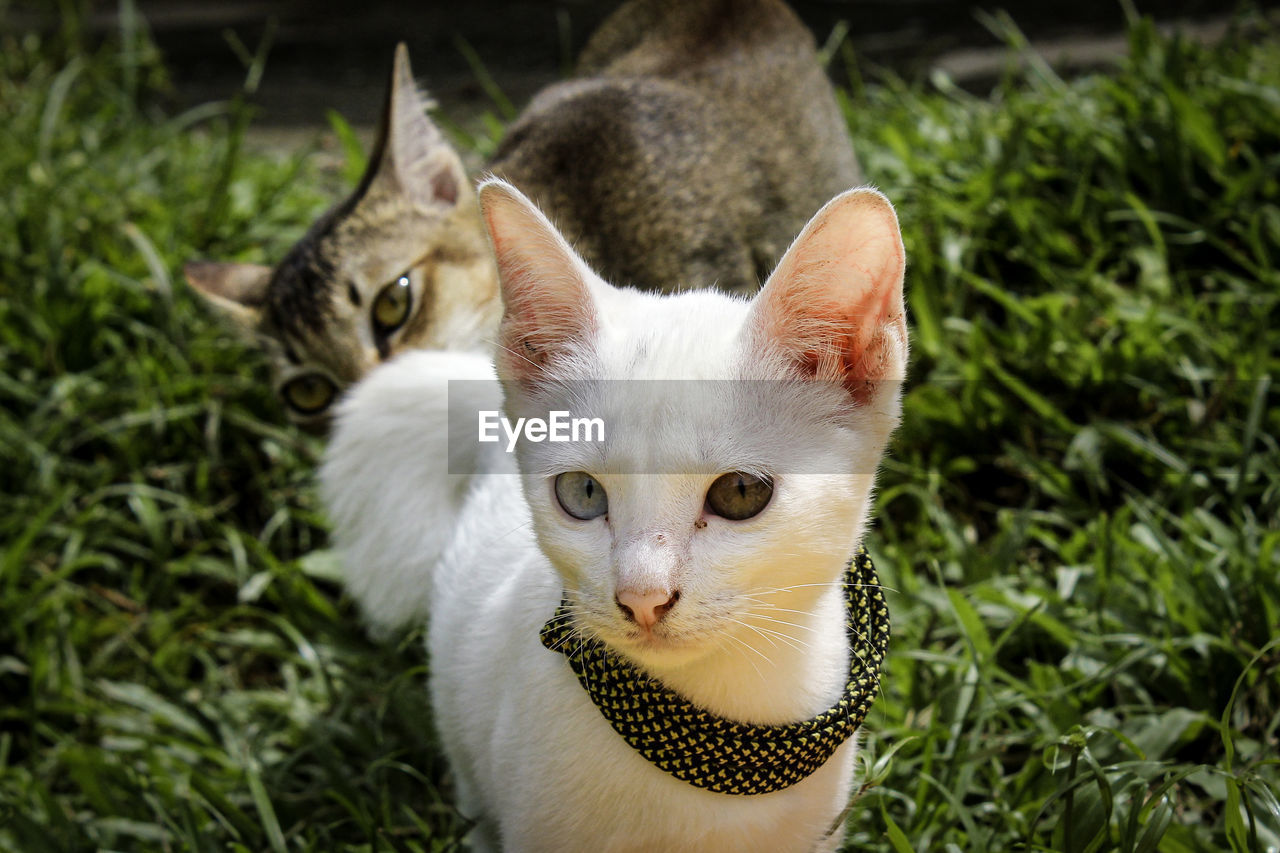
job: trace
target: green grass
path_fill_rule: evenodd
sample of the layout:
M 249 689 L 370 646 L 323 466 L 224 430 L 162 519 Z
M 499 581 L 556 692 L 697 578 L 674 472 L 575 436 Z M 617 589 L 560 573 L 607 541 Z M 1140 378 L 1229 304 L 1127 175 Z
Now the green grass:
M 888 586 L 896 631 L 883 692 L 867 724 L 867 789 L 848 823 L 851 850 L 1259 851 L 1280 848 L 1280 459 L 1276 377 L 1280 349 L 1280 36 L 1243 28 L 1208 50 L 1134 24 L 1131 59 L 1111 71 L 1064 82 L 1035 62 L 980 98 L 947 84 L 850 80 L 847 109 L 868 176 L 897 202 L 908 246 L 914 357 L 904 425 L 883 476 L 873 548 Z M 261 360 L 214 321 L 180 281 L 180 263 L 192 257 L 276 259 L 343 184 L 305 152 L 286 158 L 246 152 L 244 97 L 177 115 L 165 110 L 165 69 L 139 27 L 129 23 L 106 47 L 87 49 L 72 17 L 54 36 L 0 35 L 0 589 L 0 850 L 450 850 L 467 826 L 448 804 L 447 773 L 430 731 L 419 637 L 381 646 L 367 640 L 324 569 L 325 526 L 312 489 L 319 444 L 282 425 Z M 262 57 L 245 74 L 252 90 Z

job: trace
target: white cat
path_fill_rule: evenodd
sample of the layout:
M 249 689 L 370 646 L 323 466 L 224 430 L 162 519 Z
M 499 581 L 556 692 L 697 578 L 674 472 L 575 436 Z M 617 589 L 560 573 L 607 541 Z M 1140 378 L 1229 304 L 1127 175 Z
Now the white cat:
M 428 613 L 434 716 L 455 772 L 459 809 L 479 822 L 472 839 L 478 848 L 514 851 L 833 851 L 850 793 L 856 738 L 842 734 L 821 766 L 769 793 L 734 794 L 666 772 L 614 729 L 561 652 L 603 648 L 612 668 L 637 670 L 704 711 L 707 718 L 773 727 L 845 712 L 840 698 L 875 642 L 865 625 L 846 635 L 845 568 L 861 547 L 876 468 L 898 417 L 908 349 L 903 296 L 904 252 L 893 208 L 882 195 L 864 188 L 839 195 L 812 218 L 753 301 L 704 290 L 665 296 L 613 288 L 592 273 L 538 210 L 509 184 L 490 180 L 480 194 L 498 263 L 505 309 L 496 364 L 510 418 L 542 412 L 557 392 L 607 424 L 605 442 L 521 442 L 514 461 L 498 445 L 445 441 L 449 408 L 488 406 L 493 400 L 449 401 L 445 379 L 489 376 L 485 359 L 458 353 L 414 352 L 373 371 L 343 405 L 321 478 L 353 594 L 374 623 L 391 626 Z M 571 623 L 570 638 L 546 644 L 539 637 L 564 598 Z M 634 381 L 675 379 L 699 391 L 652 398 L 661 384 Z

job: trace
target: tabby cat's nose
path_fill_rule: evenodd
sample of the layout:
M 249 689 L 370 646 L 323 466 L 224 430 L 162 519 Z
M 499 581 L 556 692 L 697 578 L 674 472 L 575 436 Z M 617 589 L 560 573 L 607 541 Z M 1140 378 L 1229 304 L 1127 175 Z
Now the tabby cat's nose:
M 662 591 L 640 592 L 621 588 L 616 595 L 616 602 L 627 618 L 646 630 L 651 628 L 667 614 L 676 603 L 681 595 L 678 590 L 670 593 Z

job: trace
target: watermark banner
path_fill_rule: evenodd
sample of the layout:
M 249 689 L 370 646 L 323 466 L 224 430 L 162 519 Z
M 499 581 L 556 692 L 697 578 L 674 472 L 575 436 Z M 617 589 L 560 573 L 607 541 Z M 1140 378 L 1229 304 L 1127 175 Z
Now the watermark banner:
M 877 447 L 897 419 L 898 382 L 869 383 L 853 388 L 828 382 L 756 380 L 582 380 L 540 384 L 535 390 L 505 396 L 498 381 L 450 380 L 448 390 L 448 453 L 451 474 L 513 470 L 517 458 L 527 471 L 533 466 L 554 471 L 581 470 L 622 474 L 713 473 L 757 467 L 772 473 L 834 473 L 857 465 L 860 449 Z M 868 452 L 867 470 L 854 473 L 873 473 L 877 453 Z M 832 452 L 838 447 L 849 451 L 833 463 Z

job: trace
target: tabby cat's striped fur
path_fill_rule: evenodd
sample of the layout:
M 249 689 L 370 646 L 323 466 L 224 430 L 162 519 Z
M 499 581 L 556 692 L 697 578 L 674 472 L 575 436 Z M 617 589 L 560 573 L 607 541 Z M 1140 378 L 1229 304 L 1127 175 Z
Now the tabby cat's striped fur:
M 488 167 L 536 200 L 605 280 L 663 292 L 709 286 L 751 293 L 814 208 L 860 180 L 846 125 L 817 56 L 812 35 L 780 0 L 632 0 L 619 8 L 587 43 L 575 77 L 543 90 L 511 127 Z M 380 135 L 367 172 L 353 195 L 323 216 L 275 269 L 247 264 L 192 263 L 186 269 L 190 282 L 264 345 L 276 368 L 276 384 L 293 419 L 322 425 L 339 392 L 381 361 L 406 348 L 468 349 L 489 347 L 499 315 L 496 272 L 473 190 L 459 158 L 427 117 L 403 46 L 399 47 Z

